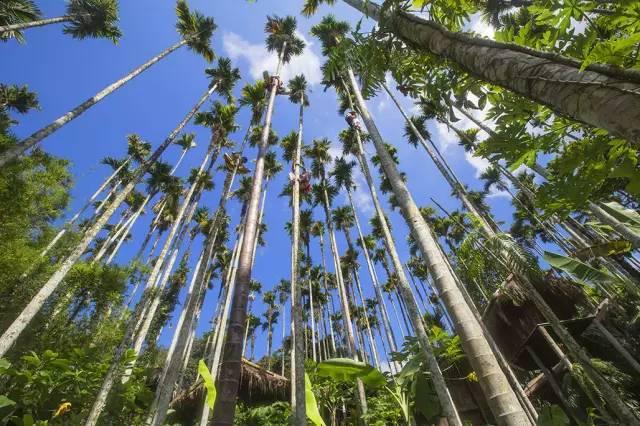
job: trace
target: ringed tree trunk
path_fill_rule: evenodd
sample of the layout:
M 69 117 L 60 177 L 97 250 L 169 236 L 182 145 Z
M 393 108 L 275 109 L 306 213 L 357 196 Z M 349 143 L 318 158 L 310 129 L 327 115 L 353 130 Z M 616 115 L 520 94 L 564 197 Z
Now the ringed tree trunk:
M 42 257 L 46 256 L 48 253 L 68 230 L 80 217 L 84 212 L 106 188 L 126 165 L 130 163 L 131 157 L 129 156 L 101 185 L 92 195 L 88 200 L 78 211 L 72 218 L 68 220 L 63 227 L 39 255 Z
M 216 87 L 210 87 L 165 141 L 139 168 L 134 177 L 110 205 L 105 212 L 91 228 L 96 230 L 93 235 L 86 243 L 82 250 L 76 249 L 72 255 L 78 253 L 74 260 L 71 256 L 62 264 L 61 269 L 67 265 L 64 275 L 58 277 L 57 285 L 83 253 L 90 242 L 104 225 L 116 209 L 133 189 L 136 183 L 150 167 L 173 142 L 177 136 L 214 91 Z M 120 363 L 125 352 L 130 346 L 138 319 L 137 315 L 133 315 L 128 322 L 122 341 L 116 349 L 111 365 L 108 370 L 84 426 L 94 426 L 103 410 L 110 390 L 118 374 Z M 146 302 L 147 297 L 145 294 L 138 303 L 136 310 L 141 312 Z M 55 275 L 50 281 L 51 283 Z
M 304 102 L 303 98 L 300 102 L 298 132 L 292 165 L 292 171 L 294 178 L 292 184 L 292 231 L 290 284 L 291 282 L 291 316 L 293 321 L 291 325 L 292 347 L 292 355 L 291 378 L 292 388 L 291 397 L 296 421 L 303 426 L 306 422 L 306 408 L 304 368 L 305 352 L 303 330 L 302 293 L 298 278 L 299 274 L 300 222 L 300 184 L 299 180 L 300 172 L 301 155 L 303 140 L 303 124 Z M 314 359 L 315 357 L 315 346 L 314 348 Z
M 337 357 L 337 351 L 335 339 L 334 328 L 332 317 L 336 312 L 332 293 L 329 290 L 327 282 L 327 270 L 325 254 L 324 245 L 324 241 L 323 232 L 319 236 L 319 243 L 321 255 L 323 271 L 323 285 L 324 289 L 330 300 L 330 304 L 328 308 L 327 307 L 328 313 L 329 329 L 331 340 L 332 354 Z
M 624 70 L 607 65 L 593 64 L 580 71 L 580 61 L 549 52 L 543 52 L 517 45 L 495 41 L 449 31 L 439 24 L 402 11 L 383 16 L 380 6 L 370 1 L 358 0 L 343 0 L 348 4 L 366 15 L 391 27 L 393 33 L 416 50 L 430 53 L 453 62 L 472 75 L 489 83 L 497 85 L 546 106 L 559 113 L 572 119 L 607 130 L 613 134 L 626 139 L 636 146 L 640 143 L 640 75 L 636 70 Z
M 191 218 L 185 216 L 191 204 L 192 198 L 200 186 L 197 178 L 189 189 L 174 220 L 168 236 L 149 276 L 146 288 L 149 292 L 155 285 L 159 290 L 170 274 L 173 263 L 171 260 L 167 266 L 165 260 L 171 249 L 172 245 L 175 245 L 174 252 L 170 259 L 174 261 L 180 246 L 174 243 L 175 237 L 183 226 L 187 228 Z M 149 302 L 150 304 L 134 343 L 134 349 L 136 356 L 139 355 L 161 299 L 161 293 L 157 292 Z M 202 173 L 216 146 L 210 146 L 198 170 L 198 176 Z M 164 276 L 160 279 L 160 273 L 164 266 L 165 268 Z M 160 285 L 156 284 L 159 278 L 161 281 Z M 190 217 L 194 210 L 191 211 Z
M 462 425 L 462 424 L 432 348 L 424 326 L 423 320 L 409 284 L 397 251 L 393 237 L 390 230 L 373 181 L 365 156 L 360 132 L 356 129 L 356 136 L 358 147 L 357 157 L 366 180 L 383 233 L 385 246 L 392 259 L 398 281 L 398 290 L 401 295 L 400 305 L 402 309 L 402 299 L 406 303 L 411 321 L 426 358 L 434 386 L 443 410 L 443 414 L 452 425 Z M 352 90 L 356 95 L 359 106 L 364 103 L 352 70 L 349 67 L 348 72 L 351 82 Z M 350 95 L 348 97 L 352 111 L 354 106 Z M 390 271 L 386 270 L 390 279 L 391 277 Z
M 18 24 L 14 24 L 0 27 L 0 34 L 7 32 L 19 31 L 30 28 L 40 27 L 48 25 L 66 22 L 70 22 L 73 18 L 69 16 L 62 16 L 58 17 L 50 18 L 38 20 Z
M 349 189 L 347 193 L 351 207 L 354 213 L 354 217 L 358 235 L 367 264 L 369 273 L 371 278 L 378 307 L 380 311 L 383 325 L 390 348 L 391 352 L 397 352 L 397 348 L 395 340 L 395 336 L 391 327 L 388 315 L 386 311 L 377 275 L 368 251 L 361 228 L 357 213 L 353 201 L 351 192 Z
M 323 172 L 322 180 L 323 190 L 323 205 L 330 242 L 330 246 L 334 261 L 334 266 L 339 296 L 341 301 L 343 313 L 342 320 L 346 334 L 346 346 L 347 356 L 357 361 L 358 359 L 357 349 L 355 341 L 355 334 L 350 309 L 345 282 L 342 272 L 342 267 L 339 252 L 336 241 L 334 227 L 330 212 L 330 207 L 328 195 L 326 189 L 326 179 Z M 363 383 L 358 378 L 357 384 L 360 406 L 363 414 L 367 413 L 367 405 L 366 396 Z
M 589 200 L 587 207 L 588 210 L 599 220 L 603 223 L 610 226 L 624 238 L 632 243 L 634 248 L 640 248 L 640 235 L 609 214 L 597 204 Z M 460 112 L 468 118 L 484 131 L 484 132 L 493 137 L 500 137 L 497 133 L 473 116 L 463 108 L 457 108 Z M 535 163 L 530 167 L 533 171 L 548 181 L 549 177 L 547 170 L 544 167 L 537 163 Z
M 168 55 L 186 44 L 189 40 L 182 40 L 168 48 L 159 54 L 132 71 L 121 79 L 108 86 L 92 97 L 88 99 L 54 121 L 8 149 L 0 155 L 0 168 L 8 162 L 14 159 L 30 148 L 34 146 L 66 124 L 78 117 L 87 110 L 118 89 L 133 79 Z
M 271 88 L 262 135 L 255 167 L 250 198 L 247 209 L 244 234 L 244 240 L 241 246 L 239 258 L 236 287 L 233 295 L 230 320 L 225 347 L 223 362 L 224 366 L 221 370 L 218 380 L 217 388 L 218 392 L 214 408 L 213 424 L 220 425 L 232 425 L 234 420 L 236 400 L 240 377 L 244 327 L 247 317 L 247 306 L 249 285 L 251 278 L 254 242 L 258 232 L 258 215 L 260 196 L 264 175 L 265 157 L 269 148 L 268 141 L 278 84 L 274 81 Z M 283 57 L 286 47 L 286 42 L 279 54 L 277 69 L 274 78 L 279 80 L 283 61 Z
M 0 357 L 4 356 L 22 332 L 40 310 L 48 298 L 59 286 L 61 282 L 72 267 L 80 258 L 94 239 L 116 210 L 133 190 L 136 184 L 172 143 L 180 132 L 214 91 L 215 87 L 210 87 L 167 138 L 146 161 L 141 164 L 128 184 L 122 189 L 100 217 L 87 229 L 73 251 L 69 255 L 60 265 L 58 269 L 43 286 L 0 338 Z
M 364 122 L 372 139 L 383 170 L 390 183 L 403 215 L 422 253 L 446 306 L 453 318 L 460 336 L 462 345 L 472 367 L 479 377 L 479 381 L 491 409 L 499 424 L 512 425 L 524 425 L 531 424 L 522 406 L 501 369 L 488 343 L 480 326 L 457 286 L 454 277 L 447 267 L 438 248 L 437 242 L 402 179 L 367 108 L 352 69 L 347 69 L 351 87 Z M 400 285 L 404 300 L 410 308 L 414 325 L 423 348 L 428 354 L 429 342 L 405 276 L 405 282 Z M 453 424 L 462 424 L 458 417 L 443 379 L 443 388 L 436 387 L 441 401 L 446 401 L 449 411 L 445 413 Z M 398 275 L 404 274 L 401 262 L 397 259 L 398 264 L 396 268 Z M 431 351 L 431 355 L 436 368 L 437 362 Z M 379 221 L 386 223 L 383 214 Z

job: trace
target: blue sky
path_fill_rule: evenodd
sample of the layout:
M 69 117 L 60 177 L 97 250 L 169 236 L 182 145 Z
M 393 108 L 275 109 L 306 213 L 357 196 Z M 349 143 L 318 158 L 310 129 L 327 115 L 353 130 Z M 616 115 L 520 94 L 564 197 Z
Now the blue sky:
M 117 46 L 106 40 L 75 40 L 63 34 L 59 24 L 26 31 L 26 44 L 20 45 L 13 40 L 0 45 L 0 82 L 26 85 L 38 94 L 42 109 L 22 117 L 13 131 L 21 138 L 47 124 L 178 40 L 174 27 L 174 1 L 138 0 L 120 2 L 120 26 L 124 35 Z M 136 133 L 156 146 L 164 139 L 201 95 L 207 84 L 203 71 L 209 64 L 185 48 L 173 53 L 80 117 L 45 140 L 42 146 L 47 151 L 70 160 L 75 181 L 73 200 L 66 217 L 71 216 L 85 201 L 110 171 L 97 163 L 106 156 L 123 157 L 126 151 L 126 135 Z M 261 0 L 253 4 L 239 0 L 190 0 L 189 6 L 215 18 L 218 28 L 212 41 L 217 55 L 230 57 L 241 71 L 242 79 L 235 91 L 237 96 L 241 87 L 261 76 L 263 70 L 274 71 L 276 58 L 265 50 L 263 28 L 267 14 L 298 16 L 299 32 L 308 44 L 304 54 L 285 67 L 284 80 L 303 72 L 311 84 L 311 105 L 306 112 L 304 135 L 305 144 L 316 138 L 327 137 L 334 141 L 345 125 L 343 118 L 337 115 L 336 95 L 331 91 L 324 92 L 320 83 L 320 66 L 323 62 L 318 42 L 308 32 L 328 12 L 355 25 L 361 16 L 340 1 L 332 8 L 323 5 L 317 15 L 309 19 L 298 15 L 303 1 Z M 383 137 L 397 148 L 402 170 L 407 173 L 409 187 L 419 205 L 428 205 L 431 196 L 450 210 L 459 209 L 459 203 L 451 197 L 450 190 L 425 153 L 410 146 L 404 140 L 402 118 L 386 95 L 382 94 L 368 102 Z M 261 282 L 265 290 L 273 287 L 282 278 L 289 278 L 289 239 L 283 227 L 290 217 L 287 199 L 277 197 L 286 182 L 286 171 L 270 183 L 265 218 L 269 231 L 266 236 L 267 246 L 258 250 L 253 277 Z M 454 137 L 432 122 L 429 126 L 433 137 L 460 178 L 474 189 L 482 189 L 477 175 L 487 164 L 482 160 L 472 158 L 456 145 Z M 276 101 L 273 129 L 282 137 L 297 127 L 297 108 L 282 97 Z M 178 173 L 181 177 L 200 163 L 209 135 L 208 130 L 191 124 L 185 130 L 196 133 L 199 145 L 188 154 Z M 135 228 L 133 237 L 116 259 L 124 264 L 135 252 L 147 229 L 149 218 L 145 216 Z M 409 259 L 405 241 L 408 231 L 398 213 L 390 213 L 394 234 L 404 260 Z M 502 194 L 495 194 L 487 199 L 499 221 L 509 221 L 511 216 L 509 200 Z M 361 223 L 367 223 L 373 212 L 366 188 L 362 187 L 355 193 Z M 45 16 L 58 16 L 64 12 L 64 2 L 59 0 L 37 1 Z M 199 331 L 205 331 L 215 305 L 219 282 L 207 298 Z M 213 177 L 218 188 L 202 197 L 201 204 L 213 208 L 217 203 L 224 176 L 219 174 Z M 248 125 L 248 111 L 242 111 L 238 118 L 240 129 L 233 140 L 240 141 Z M 179 156 L 179 148 L 168 149 L 162 160 L 172 162 Z M 487 36 L 491 31 L 474 19 L 469 27 Z M 361 275 L 366 295 L 372 296 L 370 281 L 364 268 Z M 265 336 L 258 335 L 257 355 L 264 354 Z M 229 207 L 235 225 L 239 208 L 234 200 Z M 259 297 L 254 304 L 254 312 L 261 315 L 264 309 Z M 171 329 L 164 332 L 160 342 L 166 343 L 170 338 Z M 412 110 L 411 100 L 401 99 L 405 109 Z M 336 200 L 337 205 L 347 203 L 346 196 L 340 195 Z M 341 234 L 337 241 L 342 252 L 346 244 Z M 274 348 L 280 345 L 280 331 L 275 336 Z M 325 219 L 319 208 L 315 210 L 316 219 Z M 317 246 L 311 256 L 319 262 Z M 247 157 L 251 160 L 255 158 L 255 152 L 249 151 Z M 334 154 L 341 152 L 336 142 Z M 363 178 L 358 178 L 357 183 L 364 184 Z

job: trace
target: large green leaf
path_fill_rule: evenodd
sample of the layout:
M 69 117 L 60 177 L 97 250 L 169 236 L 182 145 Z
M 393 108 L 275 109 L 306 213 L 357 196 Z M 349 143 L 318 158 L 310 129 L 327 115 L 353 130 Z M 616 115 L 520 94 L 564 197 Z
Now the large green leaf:
M 618 281 L 615 277 L 604 271 L 592 267 L 576 259 L 558 254 L 545 251 L 543 258 L 552 266 L 562 270 L 568 273 L 581 282 L 591 287 L 601 285 L 614 283 Z
M 612 241 L 608 241 L 590 246 L 580 250 L 575 253 L 576 257 L 581 260 L 588 260 L 597 257 L 608 257 L 628 253 L 633 248 L 631 242 L 624 240 L 616 240 Z
M 536 424 L 539 426 L 564 426 L 570 424 L 567 416 L 564 412 L 558 405 L 553 405 L 542 408 Z
M 0 395 L 0 408 L 2 408 L 15 405 L 17 403 L 4 395 Z
M 325 377 L 330 377 L 338 381 L 355 383 L 356 379 L 361 379 L 364 384 L 373 388 L 377 388 L 386 385 L 386 378 L 381 372 L 372 366 L 365 363 L 345 358 L 335 358 L 318 363 L 317 370 L 318 375 Z
M 312 385 L 307 373 L 305 373 L 305 400 L 306 414 L 309 419 L 317 426 L 326 426 L 321 416 L 318 408 L 316 399 L 312 389 Z
M 210 372 L 205 362 L 201 359 L 198 364 L 198 373 L 202 378 L 204 382 L 204 385 L 207 390 L 207 403 L 210 408 L 213 408 L 215 403 L 217 393 L 214 381 Z
M 623 223 L 637 233 L 640 233 L 640 214 L 633 210 L 627 209 L 623 206 L 616 202 L 610 202 L 608 203 L 601 203 L 600 205 L 605 211 L 616 219 Z

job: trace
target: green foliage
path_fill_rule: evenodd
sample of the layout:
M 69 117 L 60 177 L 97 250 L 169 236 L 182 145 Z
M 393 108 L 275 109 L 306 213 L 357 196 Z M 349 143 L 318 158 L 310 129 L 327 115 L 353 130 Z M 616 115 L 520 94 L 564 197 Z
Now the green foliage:
M 376 388 L 386 385 L 386 378 L 380 371 L 365 363 L 346 358 L 335 358 L 320 362 L 317 366 L 317 374 L 323 377 L 330 377 L 336 380 L 355 384 L 356 379 L 360 379 L 367 387 Z
M 576 259 L 558 254 L 549 252 L 544 252 L 544 258 L 550 265 L 566 272 L 575 278 L 580 282 L 591 287 L 606 286 L 621 282 L 617 277 L 604 270 L 594 268 Z
M 562 408 L 556 405 L 543 407 L 539 414 L 538 419 L 536 423 L 537 426 L 562 426 L 569 425 L 570 423 L 569 419 L 562 409 Z
M 208 406 L 212 409 L 215 405 L 216 395 L 217 394 L 215 384 L 210 372 L 204 360 L 202 358 L 198 363 L 198 373 L 200 377 L 202 377 L 207 393 L 206 400 Z
M 305 400 L 306 414 L 308 418 L 312 421 L 314 425 L 319 426 L 326 426 L 320 414 L 314 393 L 313 392 L 312 386 L 311 382 L 307 373 L 305 373 Z
M 263 405 L 255 407 L 249 407 L 240 402 L 236 406 L 236 411 L 234 423 L 240 426 L 280 426 L 289 424 L 291 416 L 291 408 L 289 403 L 283 402 L 278 402 L 268 405 Z
M 116 24 L 118 20 L 118 0 L 71 0 L 68 4 L 66 14 L 71 19 L 65 25 L 63 30 L 65 34 L 70 34 L 72 37 L 80 39 L 89 38 L 107 38 L 116 43 L 122 34 Z

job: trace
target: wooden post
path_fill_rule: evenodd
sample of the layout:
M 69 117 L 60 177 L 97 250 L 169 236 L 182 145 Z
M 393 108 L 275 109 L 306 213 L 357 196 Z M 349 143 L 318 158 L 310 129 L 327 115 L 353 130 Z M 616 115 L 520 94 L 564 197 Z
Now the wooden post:
M 547 379 L 551 387 L 554 392 L 558 397 L 565 410 L 577 424 L 582 424 L 582 421 L 572 409 L 568 401 L 565 397 L 560 386 L 552 372 L 545 366 L 541 360 L 530 346 L 526 346 L 525 348 L 538 367 L 542 372 Z

